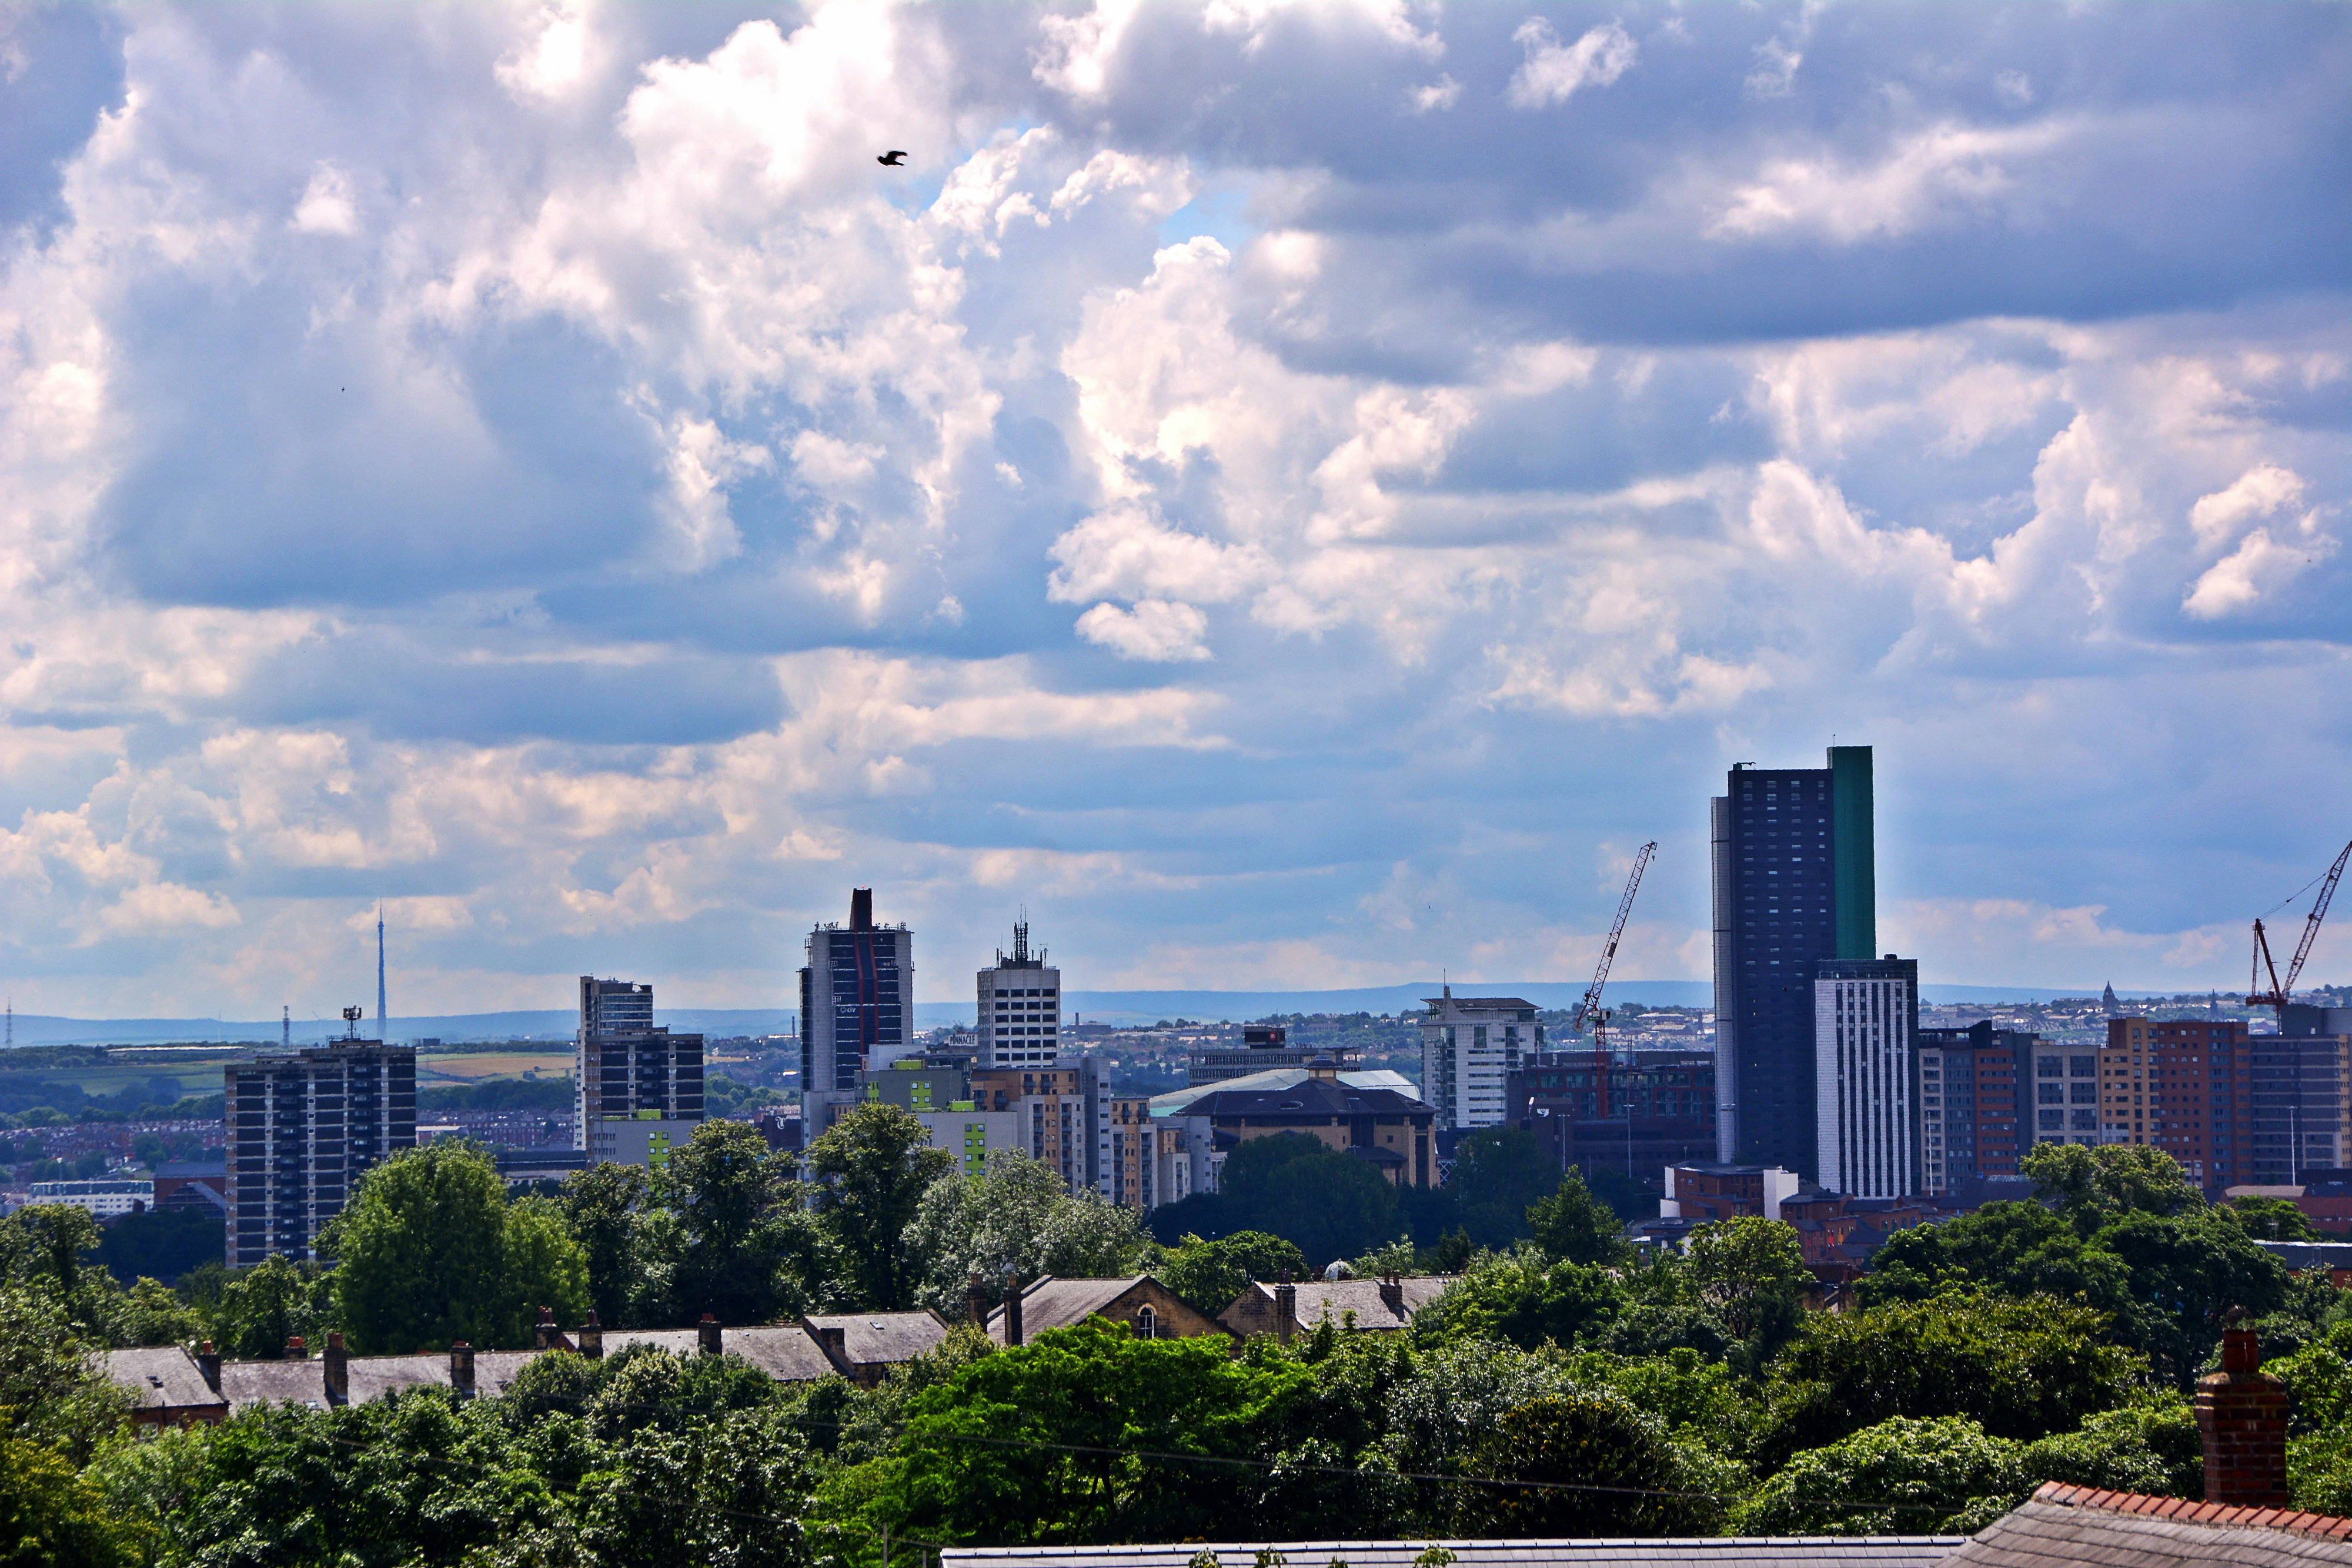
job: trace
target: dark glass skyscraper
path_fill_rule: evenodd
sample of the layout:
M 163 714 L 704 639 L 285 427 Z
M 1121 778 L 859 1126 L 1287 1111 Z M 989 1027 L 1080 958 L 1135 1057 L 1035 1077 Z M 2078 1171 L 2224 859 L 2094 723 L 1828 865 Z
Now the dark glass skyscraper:
M 1730 769 L 1726 795 L 1711 801 L 1718 1154 L 1727 1162 L 1772 1165 L 1814 1176 L 1817 1156 L 1813 981 L 1822 959 L 1876 959 L 1872 752 L 1867 747 L 1834 747 L 1823 769 Z
M 845 929 L 828 923 L 815 927 L 806 941 L 807 966 L 801 970 L 803 1093 L 854 1092 L 859 1071 L 877 1071 L 913 1050 L 913 971 L 910 931 L 904 925 L 877 925 L 874 919 L 871 889 L 853 889 L 850 923 Z

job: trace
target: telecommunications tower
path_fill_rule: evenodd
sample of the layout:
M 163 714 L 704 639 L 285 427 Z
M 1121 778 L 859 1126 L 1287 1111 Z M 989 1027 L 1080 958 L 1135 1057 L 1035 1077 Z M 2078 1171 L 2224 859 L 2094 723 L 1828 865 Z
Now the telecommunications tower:
M 384 927 L 382 904 L 380 901 L 377 925 L 378 948 L 378 1019 L 380 1039 L 388 1042 L 389 1037 L 386 1012 L 384 946 Z

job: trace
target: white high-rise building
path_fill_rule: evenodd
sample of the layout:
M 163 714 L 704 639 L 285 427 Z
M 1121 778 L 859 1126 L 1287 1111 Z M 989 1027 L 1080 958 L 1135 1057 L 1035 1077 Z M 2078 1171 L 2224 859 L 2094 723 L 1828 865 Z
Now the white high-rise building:
M 1024 919 L 1014 925 L 1013 952 L 998 951 L 993 967 L 977 972 L 978 1065 L 983 1069 L 1049 1066 L 1059 1059 L 1060 972 L 1047 964 L 1044 948 L 1032 953 L 1028 946 L 1028 927 Z
M 1448 985 L 1440 998 L 1424 998 L 1428 1010 L 1422 1021 L 1423 1098 L 1436 1113 L 1436 1130 L 1465 1130 L 1498 1124 L 1507 1119 L 1505 1074 L 1518 1068 L 1523 1054 L 1542 1051 L 1544 1033 L 1534 1005 L 1517 998 L 1454 998 Z
M 1817 960 L 1814 968 L 1817 1180 L 1827 1190 L 1872 1198 L 1899 1197 L 1920 1190 L 1916 961 L 1889 956 L 1880 960 Z

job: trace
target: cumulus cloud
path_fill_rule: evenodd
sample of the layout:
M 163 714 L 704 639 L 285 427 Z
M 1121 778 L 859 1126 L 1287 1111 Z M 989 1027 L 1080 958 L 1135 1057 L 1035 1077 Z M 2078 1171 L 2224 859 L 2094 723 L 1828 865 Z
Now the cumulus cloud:
M 1513 108 L 1534 110 L 1566 101 L 1583 88 L 1610 86 L 1634 65 L 1639 52 L 1637 44 L 1620 24 L 1613 22 L 1590 28 L 1570 44 L 1563 44 L 1547 17 L 1529 17 L 1512 36 L 1525 52 L 1525 60 L 1512 76 L 1506 97 Z
M 384 902 L 413 988 L 457 1007 L 546 1004 L 584 966 L 643 975 L 680 1002 L 788 1006 L 796 930 L 865 882 L 924 935 L 923 975 L 952 977 L 1026 901 L 1072 970 L 1103 982 L 1343 984 L 1452 970 L 1506 981 L 1582 971 L 1614 894 L 1536 872 L 1657 837 L 1664 846 L 1621 973 L 1704 972 L 1704 797 L 1727 760 L 1808 758 L 1832 733 L 1880 745 L 1889 925 L 1939 979 L 2198 984 L 2227 977 L 2235 920 L 2295 884 L 2339 828 L 2305 799 L 2250 807 L 2238 782 L 2340 768 L 2351 335 L 2331 210 L 2347 22 L 2334 11 L 1946 13 L 1435 10 L 1403 0 L 981 9 L 835 0 L 777 15 L 534 3 L 499 9 L 137 12 L 110 33 L 48 12 L 9 25 L 11 142 L 0 161 L 0 950 L 20 1005 L 118 1013 L 206 976 L 203 1009 L 340 1006 Z M 2292 734 L 2242 736 L 2225 774 L 2184 774 L 2178 737 L 2236 724 L 2250 689 L 2304 716 Z M 2186 85 L 2151 60 L 2210 63 Z

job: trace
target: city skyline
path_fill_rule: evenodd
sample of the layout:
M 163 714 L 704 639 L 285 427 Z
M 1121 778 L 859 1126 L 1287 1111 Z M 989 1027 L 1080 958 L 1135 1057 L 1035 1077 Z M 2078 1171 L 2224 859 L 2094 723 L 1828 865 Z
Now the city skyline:
M 958 998 L 1024 905 L 1075 989 L 1342 988 L 1436 976 L 1480 991 L 1589 973 L 1633 850 L 1661 845 L 1614 970 L 1619 982 L 1707 977 L 1709 781 L 1866 744 L 1876 756 L 1878 946 L 1919 958 L 1923 984 L 2242 990 L 2250 921 L 2291 899 L 2344 844 L 2352 714 L 2352 322 L 2337 235 L 2352 19 L 2341 7 L 1790 8 L 1297 6 L 904 7 L 829 0 L 771 17 L 746 7 L 25 9 L 1 19 L 0 337 L 0 987 L 20 1014 L 264 1019 L 362 999 L 381 899 L 394 1017 L 546 1006 L 584 972 L 630 975 L 707 1007 L 789 1006 L 805 934 L 863 884 L 925 937 L 924 1001 Z M 2352 979 L 2352 937 L 2324 931 L 2306 982 Z

